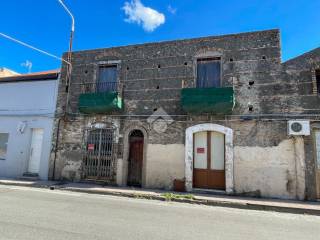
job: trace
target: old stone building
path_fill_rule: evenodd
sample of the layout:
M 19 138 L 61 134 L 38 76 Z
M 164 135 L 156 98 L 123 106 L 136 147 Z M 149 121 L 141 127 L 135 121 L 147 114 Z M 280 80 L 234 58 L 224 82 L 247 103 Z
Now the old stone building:
M 280 34 L 278 30 L 264 31 L 163 42 L 75 52 L 72 55 L 72 75 L 67 79 L 67 66 L 63 64 L 59 91 L 49 177 L 57 179 L 102 181 L 110 184 L 140 186 L 148 188 L 175 189 L 184 188 L 188 191 L 203 189 L 221 190 L 231 194 L 298 199 L 315 199 L 317 195 L 317 156 L 319 164 L 319 136 L 320 90 L 317 64 L 320 60 L 320 51 L 317 50 L 281 64 Z M 304 120 L 294 122 L 288 120 Z

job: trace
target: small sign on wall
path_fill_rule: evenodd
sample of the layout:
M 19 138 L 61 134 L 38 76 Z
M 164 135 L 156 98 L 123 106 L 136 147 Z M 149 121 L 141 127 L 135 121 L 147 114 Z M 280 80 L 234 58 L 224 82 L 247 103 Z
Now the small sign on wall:
M 94 151 L 94 146 L 96 145 L 92 144 L 88 144 L 88 151 Z
M 204 154 L 205 152 L 205 148 L 203 148 L 199 147 L 198 149 L 197 147 L 197 153 L 200 154 Z

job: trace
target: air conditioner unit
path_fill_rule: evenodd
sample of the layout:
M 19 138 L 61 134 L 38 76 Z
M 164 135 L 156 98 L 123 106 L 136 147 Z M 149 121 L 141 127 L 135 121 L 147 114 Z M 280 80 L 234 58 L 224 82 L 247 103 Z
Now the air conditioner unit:
M 310 134 L 310 121 L 306 120 L 292 120 L 288 121 L 288 135 L 303 136 L 309 136 Z

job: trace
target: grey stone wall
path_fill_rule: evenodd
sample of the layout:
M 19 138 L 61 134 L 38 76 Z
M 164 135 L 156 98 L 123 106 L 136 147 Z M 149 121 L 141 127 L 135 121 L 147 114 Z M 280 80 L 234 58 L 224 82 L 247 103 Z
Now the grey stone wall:
M 97 120 L 104 121 L 119 122 L 119 146 L 118 157 L 122 158 L 124 130 L 137 121 L 148 131 L 148 143 L 153 144 L 185 144 L 185 128 L 200 123 L 216 123 L 234 129 L 234 146 L 265 147 L 277 146 L 281 141 L 288 139 L 285 114 L 319 113 L 319 97 L 312 95 L 311 71 L 304 61 L 294 61 L 281 64 L 280 36 L 278 29 L 265 31 L 165 42 L 74 52 L 73 57 L 73 67 L 70 91 L 70 104 L 68 108 L 67 120 L 62 123 L 56 155 L 56 178 L 80 179 L 80 174 L 82 138 L 85 126 Z M 201 116 L 191 116 L 181 110 L 180 94 L 181 88 L 195 86 L 196 57 L 221 56 L 222 64 L 222 86 L 234 86 L 236 103 L 232 116 L 212 116 L 205 114 Z M 109 61 L 120 61 L 118 66 L 119 78 L 119 89 L 124 101 L 124 111 L 107 116 L 99 115 L 81 115 L 78 111 L 78 99 L 80 92 L 80 83 L 96 82 L 98 65 Z M 159 108 L 163 108 L 174 120 L 164 134 L 158 134 L 146 120 L 151 115 Z M 63 63 L 56 117 L 60 117 L 66 108 L 66 93 L 65 89 L 66 67 Z M 310 173 L 309 183 L 313 185 L 307 190 L 310 197 L 314 196 L 314 173 Z M 310 145 L 306 140 L 306 147 L 308 153 Z M 249 105 L 253 105 L 253 110 L 249 111 Z M 310 170 L 312 160 L 308 158 Z M 52 163 L 54 158 L 52 153 Z
M 70 103 L 72 112 L 77 114 L 78 99 L 80 92 L 79 83 L 95 82 L 99 63 L 111 61 L 121 61 L 119 65 L 119 80 L 125 104 L 124 114 L 137 115 L 151 115 L 154 109 L 161 107 L 169 114 L 174 115 L 186 114 L 181 110 L 180 101 L 180 91 L 182 86 L 191 87 L 195 85 L 195 71 L 196 57 L 221 55 L 222 63 L 222 86 L 235 86 L 237 102 L 235 113 L 244 114 L 249 113 L 248 108 L 249 101 L 253 104 L 255 113 L 261 113 L 263 108 L 259 97 L 270 91 L 260 84 L 272 83 L 279 81 L 278 77 L 281 71 L 280 58 L 279 31 L 275 30 L 214 37 L 138 45 L 105 49 L 82 51 L 73 53 L 73 65 Z M 254 81 L 254 85 L 249 89 L 249 81 Z
M 290 60 L 282 64 L 284 75 L 283 80 L 289 83 L 297 89 L 292 94 L 288 94 L 287 100 L 290 105 L 290 112 L 294 113 L 305 114 L 314 114 L 314 116 L 306 116 L 306 118 L 311 119 L 311 136 L 304 137 L 305 143 L 306 165 L 306 197 L 309 199 L 316 199 L 316 160 L 316 156 L 314 140 L 314 133 L 315 129 L 320 129 L 319 119 L 320 109 L 320 96 L 314 91 L 315 69 L 320 69 L 320 47 Z M 302 114 L 301 118 L 303 118 Z

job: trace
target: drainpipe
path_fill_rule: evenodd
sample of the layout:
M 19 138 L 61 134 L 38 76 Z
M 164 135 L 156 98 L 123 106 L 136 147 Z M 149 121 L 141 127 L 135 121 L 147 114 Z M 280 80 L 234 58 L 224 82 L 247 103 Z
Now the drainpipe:
M 59 140 L 60 125 L 61 119 L 60 117 L 58 120 L 57 132 L 56 134 L 55 145 L 54 156 L 53 163 L 53 167 L 52 180 L 55 180 L 55 176 L 56 160 L 58 148 Z

